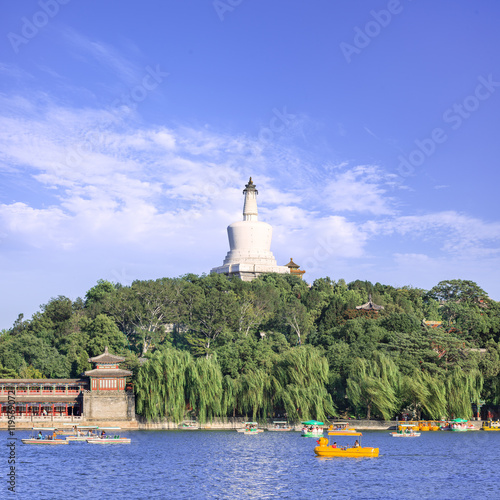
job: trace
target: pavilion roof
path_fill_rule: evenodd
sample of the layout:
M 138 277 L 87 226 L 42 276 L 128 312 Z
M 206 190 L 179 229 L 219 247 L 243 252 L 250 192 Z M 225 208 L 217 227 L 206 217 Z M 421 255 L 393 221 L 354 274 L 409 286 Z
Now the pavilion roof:
M 293 258 L 290 258 L 290 261 L 287 265 L 286 263 L 286 267 L 293 268 L 294 268 L 298 269 L 300 266 L 296 264 L 293 260 Z
M 372 300 L 371 293 L 369 296 L 369 301 L 363 305 L 357 306 L 356 305 L 356 309 L 361 310 L 372 310 L 376 311 L 385 309 L 384 308 L 384 306 L 376 305 Z
M 95 357 L 89 358 L 89 362 L 100 363 L 119 363 L 125 361 L 125 358 L 111 354 L 108 351 L 108 347 L 106 347 L 104 353 L 100 355 Z

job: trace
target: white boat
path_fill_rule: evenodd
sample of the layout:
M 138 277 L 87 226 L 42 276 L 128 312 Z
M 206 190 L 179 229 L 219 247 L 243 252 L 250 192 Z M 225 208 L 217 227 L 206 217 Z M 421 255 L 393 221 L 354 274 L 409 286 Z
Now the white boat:
M 76 436 L 72 435 L 74 436 L 68 436 L 66 437 L 66 441 L 71 442 L 85 442 L 89 439 L 99 437 L 96 435 L 91 435 L 93 436 L 84 435 Z
M 56 432 L 55 428 L 42 427 L 44 428 L 32 428 L 32 436 L 29 438 L 21 439 L 22 444 L 45 445 L 59 445 L 68 444 L 68 441 L 61 439 L 53 438 L 51 435 L 41 436 L 41 431 L 49 431 Z M 39 431 L 39 436 L 37 437 L 33 436 L 34 431 Z
M 403 437 L 407 438 L 414 437 L 420 437 L 421 433 L 419 432 L 412 431 L 408 432 L 397 432 L 389 433 L 394 437 Z
M 288 421 L 273 421 L 273 425 L 266 430 L 271 431 L 282 431 L 280 432 L 287 431 L 291 431 L 292 427 L 289 425 Z
M 245 427 L 238 429 L 235 430 L 238 432 L 243 433 L 246 435 L 252 435 L 264 432 L 263 429 L 259 429 L 258 426 L 257 428 L 258 424 L 257 422 L 245 422 Z
M 181 430 L 199 430 L 199 426 L 197 421 L 195 420 L 187 420 L 189 421 L 184 421 L 180 424 L 178 428 Z
M 414 430 L 413 429 L 413 424 L 402 424 L 399 426 L 401 430 L 399 430 L 396 432 L 389 433 L 394 437 L 403 437 L 407 438 L 414 437 L 420 437 L 421 433 Z
M 116 437 L 106 437 L 102 438 L 98 437 L 100 438 L 88 438 L 86 439 L 87 443 L 92 444 L 128 444 L 132 443 L 130 438 Z
M 61 439 L 48 439 L 26 438 L 28 439 L 23 439 L 21 440 L 23 444 L 42 445 L 65 445 L 69 444 L 69 442 L 65 440 Z

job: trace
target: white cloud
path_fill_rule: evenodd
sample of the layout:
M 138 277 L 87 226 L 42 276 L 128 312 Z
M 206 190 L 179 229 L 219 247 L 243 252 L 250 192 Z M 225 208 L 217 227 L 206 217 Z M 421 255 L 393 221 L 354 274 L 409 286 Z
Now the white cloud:
M 74 47 L 77 51 L 75 55 L 80 58 L 83 58 L 82 53 L 93 58 L 103 67 L 110 70 L 126 82 L 130 84 L 138 83 L 136 82 L 141 75 L 138 67 L 128 59 L 124 57 L 113 47 L 99 40 L 93 40 L 85 36 L 71 28 L 67 27 L 63 32 L 64 37 L 69 46 Z M 88 64 L 88 60 L 86 56 L 84 61 Z
M 394 213 L 391 199 L 387 194 L 387 184 L 389 180 L 386 175 L 378 166 L 358 166 L 339 172 L 333 172 L 333 177 L 324 187 L 322 195 L 332 210 L 336 212 L 351 212 L 370 213 L 376 215 L 384 215 Z
M 377 221 L 370 221 L 363 225 L 365 230 L 375 236 L 399 235 L 423 242 L 437 242 L 442 251 L 450 254 L 476 256 L 487 254 L 499 254 L 498 243 L 500 236 L 500 222 L 488 222 L 453 211 L 446 211 L 422 215 L 400 216 L 389 219 Z M 494 245 L 488 248 L 487 244 Z

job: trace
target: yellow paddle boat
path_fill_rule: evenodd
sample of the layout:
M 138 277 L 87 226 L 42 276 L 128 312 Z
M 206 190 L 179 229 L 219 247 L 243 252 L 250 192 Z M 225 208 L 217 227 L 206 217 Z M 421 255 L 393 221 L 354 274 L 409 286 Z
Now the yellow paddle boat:
M 484 421 L 482 424 L 481 430 L 486 431 L 500 431 L 500 421 L 487 421 L 489 422 Z
M 411 420 L 407 422 L 403 422 L 398 425 L 398 429 L 399 431 L 407 429 L 410 429 L 417 432 L 421 430 L 420 427 L 420 422 Z
M 337 446 L 336 443 L 330 446 L 328 438 L 321 437 L 318 441 L 318 445 L 314 449 L 315 455 L 322 457 L 346 457 L 350 458 L 373 457 L 378 457 L 379 453 L 379 448 L 367 447 L 362 447 L 357 439 L 353 446 Z M 350 435 L 362 437 L 362 433 L 358 432 L 350 434 Z
M 339 421 L 329 426 L 328 431 L 328 435 L 353 435 L 357 432 L 356 431 L 354 427 L 350 427 L 350 423 L 348 422 L 341 422 Z
M 438 431 L 440 430 L 440 426 L 434 421 L 429 421 L 429 427 L 430 431 Z
M 419 421 L 418 424 L 418 431 L 423 432 L 421 431 L 425 432 L 430 431 L 430 426 L 428 422 L 426 421 Z

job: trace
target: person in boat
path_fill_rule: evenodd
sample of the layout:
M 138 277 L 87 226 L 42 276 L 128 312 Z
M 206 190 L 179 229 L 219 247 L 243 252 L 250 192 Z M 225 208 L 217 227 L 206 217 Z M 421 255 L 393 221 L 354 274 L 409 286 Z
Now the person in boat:
M 360 445 L 357 439 L 354 444 L 354 447 L 359 447 Z
M 106 434 L 104 430 L 101 432 L 101 438 L 104 438 L 102 439 L 106 438 Z
M 331 445 L 332 447 L 333 448 L 337 448 L 337 443 L 335 442 Z
M 38 439 L 43 439 L 43 436 L 42 431 L 39 431 L 37 438 Z

